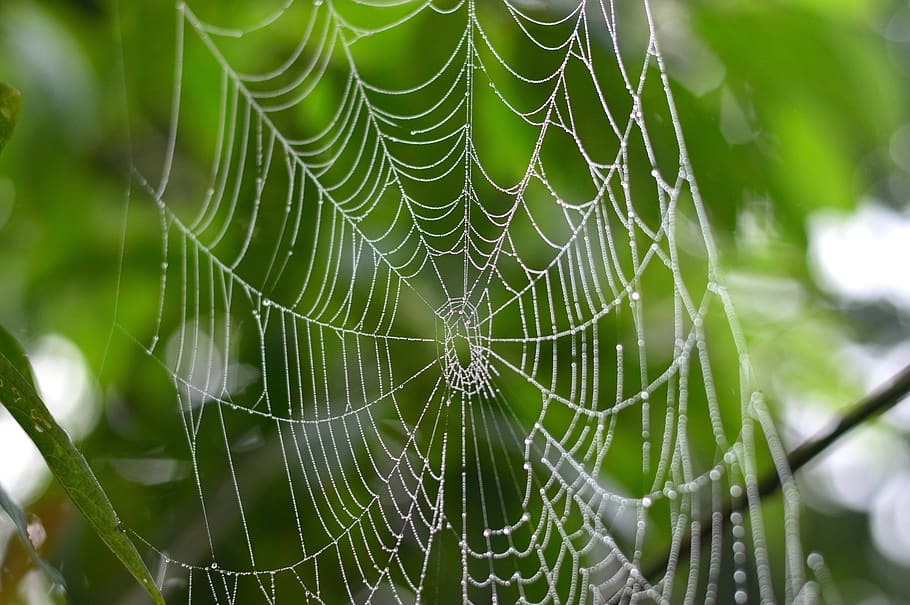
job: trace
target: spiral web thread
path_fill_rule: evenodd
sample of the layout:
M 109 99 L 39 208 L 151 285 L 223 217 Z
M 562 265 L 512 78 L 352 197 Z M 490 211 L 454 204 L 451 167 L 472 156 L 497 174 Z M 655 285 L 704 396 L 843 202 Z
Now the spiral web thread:
M 163 240 L 159 311 L 148 353 L 167 373 L 175 389 L 198 516 L 180 520 L 186 535 L 165 542 L 139 535 L 158 556 L 164 594 L 194 602 L 521 602 L 572 603 L 813 601 L 813 583 L 805 581 L 798 535 L 796 491 L 767 412 L 749 377 L 749 364 L 727 292 L 718 278 L 716 254 L 682 137 L 648 1 L 562 3 L 544 10 L 517 2 L 289 2 L 272 16 L 243 31 L 206 23 L 189 5 L 179 4 L 171 128 L 159 178 L 136 167 L 136 178 L 160 212 Z M 784 536 L 769 546 L 755 478 L 761 461 L 776 466 L 784 484 Z M 216 87 L 209 125 L 188 121 L 197 96 Z M 739 379 L 719 384 L 712 367 L 722 355 Z M 208 159 L 208 173 L 192 177 L 187 148 Z M 643 569 L 670 553 L 658 577 L 645 577 Z M 737 505 L 727 519 L 720 516 L 726 497 Z

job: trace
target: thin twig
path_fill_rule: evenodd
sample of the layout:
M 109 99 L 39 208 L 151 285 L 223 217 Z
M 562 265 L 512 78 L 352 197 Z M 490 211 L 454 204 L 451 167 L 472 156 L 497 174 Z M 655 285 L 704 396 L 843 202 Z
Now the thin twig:
M 910 364 L 884 384 L 853 406 L 835 423 L 798 447 L 787 456 L 788 467 L 794 474 L 841 437 L 867 420 L 891 408 L 910 393 Z M 758 482 L 758 491 L 760 499 L 774 494 L 781 486 L 781 478 L 774 468 Z M 654 578 L 666 572 L 671 554 L 669 550 L 663 558 L 645 570 L 645 577 Z M 677 556 L 685 555 L 692 547 L 691 533 L 687 533 L 680 541 Z M 728 496 L 722 509 L 722 519 L 727 519 L 734 510 L 734 501 Z M 702 538 L 712 531 L 711 515 L 700 522 Z

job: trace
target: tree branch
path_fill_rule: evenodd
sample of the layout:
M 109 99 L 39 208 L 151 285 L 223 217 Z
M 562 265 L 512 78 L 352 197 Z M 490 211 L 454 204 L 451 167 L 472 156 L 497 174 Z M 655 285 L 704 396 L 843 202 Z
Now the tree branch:
M 893 407 L 910 393 L 910 364 L 873 392 L 853 406 L 836 422 L 792 451 L 787 457 L 788 466 L 794 474 L 841 437 L 869 419 Z M 773 494 L 781 487 L 781 476 L 772 468 L 758 483 L 758 489 L 760 500 Z M 644 577 L 653 578 L 666 572 L 671 554 L 669 550 L 664 557 L 645 569 Z M 687 532 L 680 542 L 678 556 L 688 553 L 692 546 L 691 533 Z M 722 509 L 722 520 L 726 520 L 734 510 L 733 500 L 728 495 Z M 711 515 L 701 520 L 700 525 L 702 538 L 712 530 Z

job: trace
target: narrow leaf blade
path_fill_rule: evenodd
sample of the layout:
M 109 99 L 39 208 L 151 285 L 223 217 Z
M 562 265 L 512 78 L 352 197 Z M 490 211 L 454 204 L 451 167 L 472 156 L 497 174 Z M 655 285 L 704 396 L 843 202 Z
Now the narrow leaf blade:
M 43 558 L 37 551 L 29 538 L 28 529 L 28 525 L 24 511 L 12 500 L 4 489 L 0 485 L 0 510 L 3 510 L 13 522 L 16 528 L 21 542 L 37 565 L 42 569 L 49 579 L 66 592 L 66 587 L 64 579 L 58 570 Z
M 11 136 L 17 121 L 21 105 L 21 94 L 16 88 L 4 83 L 0 83 L 0 152 L 2 150 Z
M 17 371 L 27 380 L 29 385 L 37 392 L 38 391 L 30 362 L 25 351 L 17 339 L 0 324 L 0 354 L 4 355 L 12 364 Z
M 68 435 L 56 422 L 38 395 L 31 381 L 22 374 L 4 353 L 0 352 L 0 401 L 25 431 L 41 453 L 52 472 L 74 503 L 102 540 L 139 582 L 157 605 L 165 605 L 164 600 L 134 545 L 123 531 L 113 507 L 81 453 L 76 449 Z

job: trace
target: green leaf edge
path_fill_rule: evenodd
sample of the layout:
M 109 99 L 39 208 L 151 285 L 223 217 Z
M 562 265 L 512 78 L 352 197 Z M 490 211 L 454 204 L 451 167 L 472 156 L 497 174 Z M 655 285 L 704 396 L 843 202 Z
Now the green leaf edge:
M 38 390 L 29 359 L 24 349 L 15 337 L 0 323 L 0 354 L 5 355 L 15 368 L 28 382 L 31 387 L 37 392 Z
M 42 455 L 51 471 L 84 517 L 92 526 L 99 537 L 147 592 L 156 605 L 167 605 L 135 546 L 124 531 L 109 499 L 82 454 L 76 449 L 69 436 L 57 423 L 37 393 L 28 362 L 21 347 L 0 325 L 0 402 L 25 431 Z M 9 359 L 7 353 L 12 354 L 18 364 Z M 25 367 L 28 378 L 19 370 Z
M 5 83 L 0 82 L 0 152 L 4 148 L 11 135 L 16 124 L 21 106 L 21 94 L 17 89 Z
M 34 562 L 42 569 L 49 579 L 65 593 L 67 589 L 65 581 L 59 570 L 42 557 L 37 551 L 31 541 L 28 534 L 28 525 L 24 511 L 16 504 L 4 489 L 0 485 L 0 510 L 3 510 L 15 525 L 20 541 L 27 550 Z

